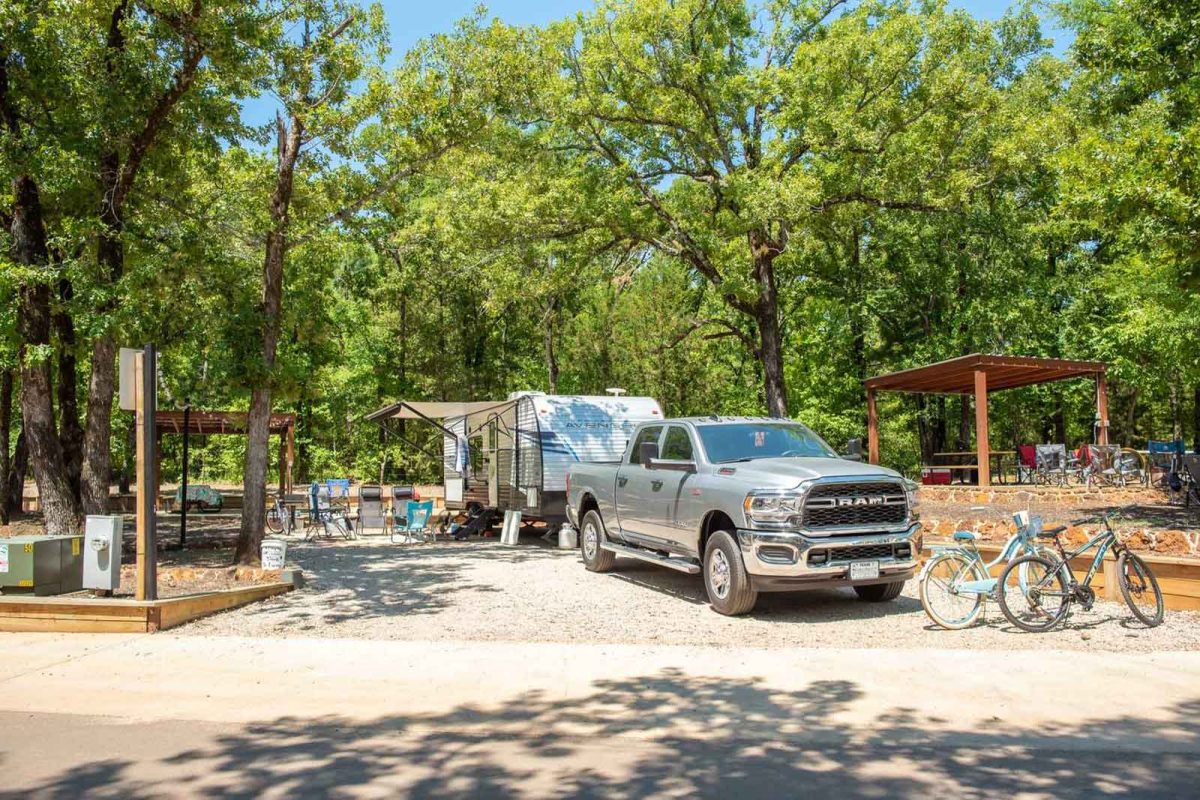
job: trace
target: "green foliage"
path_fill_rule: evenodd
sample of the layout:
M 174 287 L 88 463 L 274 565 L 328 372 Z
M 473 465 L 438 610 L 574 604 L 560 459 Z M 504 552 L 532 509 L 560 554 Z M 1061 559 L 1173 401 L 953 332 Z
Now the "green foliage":
M 1194 2 L 1076 0 L 1056 8 L 1078 36 L 1066 59 L 1049 55 L 1034 13 L 1019 9 L 992 23 L 934 2 L 798 0 L 605 0 L 587 13 L 541 28 L 515 28 L 478 14 L 420 43 L 389 72 L 381 67 L 388 40 L 380 9 L 335 2 L 206 4 L 202 30 L 211 54 L 128 202 L 125 277 L 111 286 L 95 273 L 92 187 L 100 142 L 125 141 L 182 52 L 167 12 L 181 4 L 132 5 L 128 51 L 104 82 L 103 36 L 113 4 L 42 1 L 0 9 L 0 47 L 24 55 L 11 77 L 28 138 L 0 133 L 1 193 L 21 170 L 39 176 L 57 258 L 52 270 L 32 276 L 0 264 L 0 367 L 16 363 L 15 296 L 29 281 L 70 277 L 77 291 L 58 306 L 73 314 L 82 344 L 110 325 L 129 343 L 153 339 L 161 346 L 166 403 L 245 409 L 251 387 L 269 378 L 276 410 L 298 414 L 298 476 L 437 480 L 440 438 L 426 426 L 409 425 L 406 444 L 384 438 L 362 415 L 395 399 L 497 399 L 519 389 L 599 394 L 612 385 L 657 397 L 669 414 L 765 412 L 760 305 L 767 282 L 776 287 L 787 409 L 839 446 L 866 433 L 862 377 L 978 351 L 1109 361 L 1112 423 L 1116 439 L 1130 445 L 1195 429 L 1189 414 L 1200 375 L 1197 165 L 1200 155 Z M 237 118 L 240 98 L 269 91 L 303 119 L 312 144 L 297 172 L 277 361 L 264 375 L 261 346 L 261 273 L 275 163 L 264 151 L 275 130 L 248 131 Z M 1001 393 L 991 400 L 995 447 L 1064 436 L 1072 444 L 1091 440 L 1094 408 L 1091 386 L 1079 383 Z M 885 395 L 880 401 L 884 461 L 913 471 L 932 442 L 954 450 L 962 411 L 958 400 Z M 244 441 L 215 437 L 197 445 L 196 479 L 237 480 L 244 460 Z M 178 473 L 178 444 L 168 438 L 164 480 Z M 118 421 L 113 440 L 120 464 L 127 432 Z

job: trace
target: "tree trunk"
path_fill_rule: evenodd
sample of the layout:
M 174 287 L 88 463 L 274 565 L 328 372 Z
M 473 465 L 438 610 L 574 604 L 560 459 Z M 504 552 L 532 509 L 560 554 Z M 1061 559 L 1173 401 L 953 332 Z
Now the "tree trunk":
M 1169 389 L 1169 402 L 1172 424 L 1172 438 L 1173 440 L 1182 438 L 1182 415 L 1181 408 L 1182 404 L 1180 396 L 1178 376 L 1177 373 L 1172 373 Z
M 10 484 L 11 455 L 10 448 L 11 444 L 12 402 L 14 386 L 12 369 L 5 369 L 0 376 L 0 524 L 7 525 L 9 520 L 8 488 Z
M 546 312 L 543 333 L 548 382 L 550 394 L 554 395 L 558 394 L 558 386 L 560 370 L 555 351 L 554 342 L 554 322 L 555 302 L 551 298 Z
M 956 443 L 956 450 L 962 452 L 970 449 L 971 441 L 971 424 L 973 415 L 969 398 L 967 395 L 959 395 L 959 408 L 960 414 L 959 418 L 958 435 Z
M 45 354 L 50 348 L 51 315 L 49 287 L 43 282 L 22 285 L 19 298 L 18 326 L 21 342 L 21 391 L 22 431 L 27 441 L 47 533 L 53 535 L 77 532 L 80 520 L 80 508 L 70 484 L 63 452 L 56 427 L 52 402 L 53 393 L 50 364 Z M 14 262 L 34 269 L 45 268 L 48 262 L 48 252 L 38 189 L 31 177 L 21 176 L 13 182 L 12 253 Z
M 18 435 L 16 445 L 10 463 L 10 467 L 6 486 L 0 488 L 3 495 L 0 499 L 10 519 L 12 515 L 22 512 L 22 506 L 25 480 L 28 469 L 28 455 L 27 438 L 23 429 Z
M 1194 396 L 1193 419 L 1193 452 L 1200 453 L 1200 384 L 1196 384 L 1193 390 Z
M 115 385 L 114 373 L 116 364 L 117 344 L 111 332 L 105 331 L 93 340 L 82 470 L 81 492 L 84 511 L 88 514 L 106 514 L 111 481 L 111 414 Z M 99 211 L 101 228 L 97 246 L 97 262 L 104 279 L 112 285 L 121 279 L 124 264 L 123 221 L 120 206 L 112 199 L 116 195 L 120 169 L 119 155 L 110 151 L 102 156 L 100 170 L 102 192 Z M 110 301 L 99 310 L 102 315 L 109 313 L 116 307 Z
M 83 430 L 80 424 L 77 397 L 77 376 L 76 335 L 69 305 L 73 298 L 73 287 L 69 279 L 59 278 L 59 296 L 60 306 L 52 316 L 57 339 L 58 371 L 57 395 L 59 408 L 59 435 L 68 477 L 75 497 L 81 497 L 81 473 L 83 446 Z
M 278 117 L 277 181 L 270 203 L 272 228 L 267 238 L 264 262 L 261 308 L 262 318 L 262 357 L 259 384 L 252 392 L 247 425 L 248 442 L 244 475 L 242 521 L 235 556 L 236 563 L 253 564 L 258 562 L 265 521 L 265 490 L 268 466 L 272 373 L 276 359 L 282 301 L 284 268 L 294 172 L 302 141 L 302 123 L 294 115 L 287 125 Z
M 777 418 L 788 417 L 788 400 L 785 380 L 782 337 L 779 323 L 778 298 L 773 264 L 775 253 L 763 236 L 752 233 L 750 237 L 755 279 L 758 286 L 758 297 L 755 307 L 755 319 L 759 332 L 759 357 L 763 370 L 765 398 L 768 415 Z

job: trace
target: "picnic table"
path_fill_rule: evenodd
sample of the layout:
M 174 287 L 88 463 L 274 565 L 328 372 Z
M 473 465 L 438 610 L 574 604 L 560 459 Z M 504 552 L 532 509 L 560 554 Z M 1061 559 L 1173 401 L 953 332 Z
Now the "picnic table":
M 928 469 L 943 469 L 953 472 L 960 472 L 960 482 L 965 482 L 972 471 L 977 471 L 980 466 L 976 463 L 936 463 L 923 466 Z M 1008 450 L 998 450 L 989 452 L 989 457 L 994 466 L 993 474 L 999 477 L 1001 483 L 1007 483 L 1006 476 L 1003 468 L 1004 458 L 1016 456 L 1016 451 Z M 973 451 L 964 451 L 962 452 L 937 452 L 932 454 L 935 459 L 944 458 L 953 458 L 974 457 L 978 455 Z

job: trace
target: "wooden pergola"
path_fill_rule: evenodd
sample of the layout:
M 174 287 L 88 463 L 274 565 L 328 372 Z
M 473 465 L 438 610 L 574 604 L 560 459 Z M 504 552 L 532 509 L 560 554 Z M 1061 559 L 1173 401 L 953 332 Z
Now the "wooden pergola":
M 247 431 L 247 413 L 236 411 L 207 411 L 190 410 L 186 411 L 158 411 L 156 415 L 156 436 L 160 441 L 163 434 L 178 434 L 187 437 L 191 435 L 245 435 Z M 294 413 L 271 414 L 269 421 L 269 434 L 280 436 L 279 460 L 280 484 L 280 494 L 290 493 L 293 487 L 292 472 L 294 461 L 295 433 L 296 419 Z
M 988 394 L 995 391 L 1078 378 L 1094 378 L 1096 386 L 1097 420 L 1097 444 L 1108 444 L 1108 423 L 1107 392 L 1104 363 L 1045 358 L 973 354 L 928 365 L 870 378 L 863 381 L 867 396 L 868 420 L 868 458 L 871 463 L 879 464 L 879 445 L 876 395 L 879 390 L 927 394 L 975 395 L 976 443 L 979 486 L 990 485 L 990 451 L 988 439 Z

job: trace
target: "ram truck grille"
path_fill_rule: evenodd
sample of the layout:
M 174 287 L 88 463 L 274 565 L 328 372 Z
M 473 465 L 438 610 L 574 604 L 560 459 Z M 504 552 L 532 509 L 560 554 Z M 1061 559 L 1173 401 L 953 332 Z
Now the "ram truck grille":
M 803 526 L 810 529 L 853 528 L 900 525 L 906 521 L 908 512 L 906 495 L 903 486 L 898 482 L 882 482 L 817 484 L 809 493 L 804 506 Z

